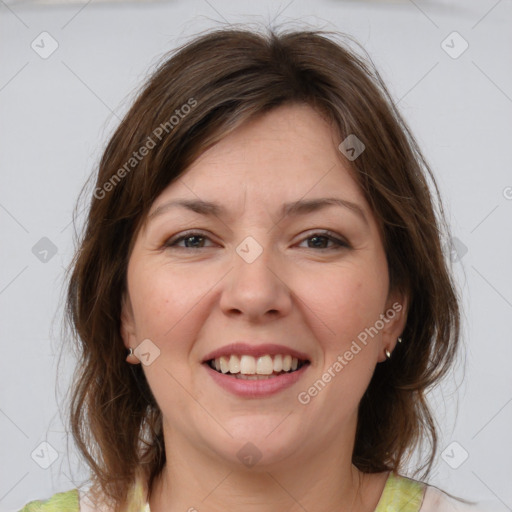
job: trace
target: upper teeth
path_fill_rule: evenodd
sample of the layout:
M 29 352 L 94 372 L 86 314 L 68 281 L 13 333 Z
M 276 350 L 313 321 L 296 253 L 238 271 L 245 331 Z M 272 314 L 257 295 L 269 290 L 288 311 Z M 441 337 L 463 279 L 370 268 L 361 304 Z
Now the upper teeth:
M 239 356 L 234 354 L 230 356 L 224 356 L 214 359 L 212 365 L 215 369 L 224 373 L 238 374 L 239 373 L 247 375 L 255 374 L 262 375 L 269 375 L 276 372 L 296 370 L 298 366 L 299 360 L 291 355 L 266 355 L 255 358 L 255 357 L 248 355 Z

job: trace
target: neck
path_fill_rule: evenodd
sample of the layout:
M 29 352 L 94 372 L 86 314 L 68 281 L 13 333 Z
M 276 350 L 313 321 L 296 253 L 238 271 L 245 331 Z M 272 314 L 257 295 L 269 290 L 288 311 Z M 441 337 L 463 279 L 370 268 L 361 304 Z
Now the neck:
M 167 464 L 155 482 L 150 503 L 151 512 L 166 512 L 178 510 L 194 512 L 200 511 L 221 512 L 228 510 L 235 512 L 303 512 L 310 509 L 319 512 L 330 512 L 334 509 L 346 512 L 370 512 L 374 510 L 384 487 L 387 474 L 364 474 L 351 464 L 352 445 L 337 452 L 329 450 L 305 457 L 303 453 L 296 453 L 284 461 L 262 467 L 257 464 L 250 468 L 231 462 L 219 462 L 219 456 L 207 457 L 205 453 L 175 434 L 171 436 L 166 435 L 166 450 Z

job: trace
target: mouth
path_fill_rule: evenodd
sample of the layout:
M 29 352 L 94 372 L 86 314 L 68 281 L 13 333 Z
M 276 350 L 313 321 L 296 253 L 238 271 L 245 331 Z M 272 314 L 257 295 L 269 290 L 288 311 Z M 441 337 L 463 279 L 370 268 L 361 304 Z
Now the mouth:
M 236 342 L 215 350 L 206 355 L 202 361 L 202 365 L 213 382 L 231 394 L 240 398 L 249 399 L 264 398 L 273 396 L 296 384 L 304 375 L 313 361 L 309 355 L 294 348 L 272 343 L 259 344 L 244 342 Z
M 267 380 L 294 373 L 299 371 L 305 366 L 309 365 L 310 361 L 306 359 L 300 359 L 289 354 L 268 354 L 257 357 L 246 354 L 242 355 L 232 354 L 228 356 L 223 356 L 207 360 L 205 364 L 218 373 L 234 379 L 245 380 Z

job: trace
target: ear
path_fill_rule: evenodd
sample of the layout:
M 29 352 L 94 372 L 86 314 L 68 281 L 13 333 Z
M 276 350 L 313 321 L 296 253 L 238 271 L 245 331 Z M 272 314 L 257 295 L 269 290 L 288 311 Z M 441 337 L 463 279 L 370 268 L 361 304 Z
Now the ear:
M 408 310 L 408 295 L 403 292 L 397 291 L 393 293 L 390 293 L 386 302 L 386 306 L 383 315 L 384 326 L 382 330 L 381 349 L 379 352 L 378 361 L 382 362 L 386 360 L 385 349 L 392 353 L 396 346 L 398 337 L 400 337 L 405 327 Z
M 134 348 L 138 345 L 135 332 L 135 324 L 132 305 L 129 297 L 125 292 L 121 300 L 121 320 L 120 333 L 126 348 L 129 349 L 130 347 Z

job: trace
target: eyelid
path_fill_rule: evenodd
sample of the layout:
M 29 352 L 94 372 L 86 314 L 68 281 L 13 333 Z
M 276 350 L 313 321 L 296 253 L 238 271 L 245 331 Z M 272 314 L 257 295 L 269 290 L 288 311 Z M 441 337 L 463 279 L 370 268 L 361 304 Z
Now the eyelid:
M 315 236 L 325 237 L 335 244 L 335 247 L 317 249 L 320 250 L 327 251 L 337 249 L 348 248 L 352 248 L 351 244 L 345 237 L 326 229 L 318 228 L 314 228 L 302 234 L 298 243 L 301 243 Z M 169 247 L 186 250 L 191 248 L 174 245 L 189 237 L 196 235 L 212 241 L 210 235 L 199 229 L 190 229 L 167 239 L 163 245 L 164 248 Z M 204 249 L 208 247 L 200 247 L 196 249 Z M 306 248 L 311 249 L 316 250 L 313 248 Z
M 186 231 L 178 233 L 178 234 L 169 238 L 164 242 L 163 247 L 176 247 L 179 249 L 189 249 L 185 247 L 178 247 L 174 244 L 194 235 L 203 237 L 203 238 L 211 240 L 211 236 L 205 232 L 199 229 L 191 229 Z
M 315 236 L 319 236 L 327 238 L 331 241 L 334 242 L 337 247 L 330 248 L 331 249 L 353 248 L 351 245 L 345 237 L 327 229 L 317 229 L 319 228 L 310 230 L 304 234 L 301 235 L 301 243 L 310 238 Z M 326 252 L 329 248 L 323 248 Z

